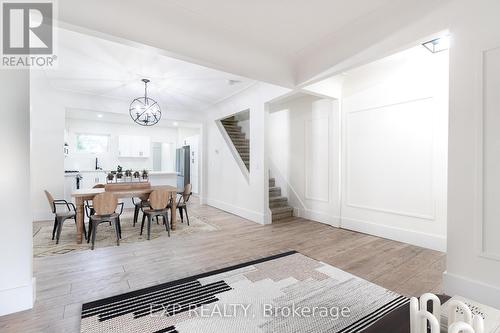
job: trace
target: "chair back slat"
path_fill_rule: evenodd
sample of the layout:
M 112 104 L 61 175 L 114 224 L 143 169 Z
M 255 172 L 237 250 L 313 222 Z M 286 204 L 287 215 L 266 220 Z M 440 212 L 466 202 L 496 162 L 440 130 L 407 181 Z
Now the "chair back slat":
M 118 204 L 118 201 L 114 194 L 109 192 L 105 192 L 95 196 L 93 199 L 93 207 L 95 211 L 96 215 L 102 216 L 114 214 Z
M 151 208 L 155 210 L 165 209 L 167 207 L 169 200 L 169 192 L 165 190 L 155 190 L 150 193 L 149 200 Z
M 55 214 L 55 209 L 54 200 L 53 196 L 46 190 L 44 190 L 46 196 L 51 210 L 53 214 L 54 212 Z

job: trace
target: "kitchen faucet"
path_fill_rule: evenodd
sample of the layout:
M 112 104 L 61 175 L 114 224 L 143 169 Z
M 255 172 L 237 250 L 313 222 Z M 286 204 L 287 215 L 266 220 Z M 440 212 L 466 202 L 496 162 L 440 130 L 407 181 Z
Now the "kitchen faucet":
M 98 158 L 96 156 L 95 165 L 95 170 L 102 170 L 102 167 L 100 167 L 98 162 Z

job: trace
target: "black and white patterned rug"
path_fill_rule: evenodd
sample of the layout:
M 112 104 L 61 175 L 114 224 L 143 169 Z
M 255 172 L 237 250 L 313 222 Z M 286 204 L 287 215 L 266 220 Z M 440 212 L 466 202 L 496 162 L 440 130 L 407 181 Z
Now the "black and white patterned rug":
M 84 304 L 82 308 L 81 333 L 111 332 L 201 332 L 335 332 L 344 333 L 361 331 L 391 311 L 407 303 L 407 298 L 329 265 L 292 251 L 238 265 L 100 300 Z

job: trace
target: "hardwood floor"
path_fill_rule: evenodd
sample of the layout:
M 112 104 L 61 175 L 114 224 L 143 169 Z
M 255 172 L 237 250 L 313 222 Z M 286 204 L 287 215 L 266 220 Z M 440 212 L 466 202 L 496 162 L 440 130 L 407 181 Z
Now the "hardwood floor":
M 319 223 L 297 218 L 274 225 L 262 226 L 211 207 L 198 205 L 195 198 L 190 207 L 190 216 L 200 216 L 218 227 L 217 231 L 198 233 L 168 239 L 160 238 L 146 242 L 130 244 L 43 258 L 35 258 L 34 263 L 34 274 L 37 280 L 37 302 L 32 310 L 0 317 L 0 332 L 79 332 L 81 304 L 86 302 L 144 287 L 243 262 L 291 249 L 349 272 L 397 292 L 407 295 L 419 295 L 426 291 L 441 292 L 441 276 L 445 268 L 445 253 L 438 252 L 372 236 L 335 228 Z

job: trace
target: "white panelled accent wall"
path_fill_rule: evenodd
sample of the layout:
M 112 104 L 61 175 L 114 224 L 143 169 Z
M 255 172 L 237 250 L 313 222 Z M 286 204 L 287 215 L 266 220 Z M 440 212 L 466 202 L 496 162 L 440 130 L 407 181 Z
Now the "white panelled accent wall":
M 500 203 L 500 120 L 499 116 L 500 104 L 500 23 L 497 16 L 500 11 L 500 2 L 491 0 L 472 3 L 468 6 L 461 6 L 457 12 L 458 21 L 454 26 L 452 45 L 450 52 L 450 123 L 449 156 L 448 244 L 447 269 L 444 275 L 443 288 L 448 295 L 460 294 L 500 309 L 500 213 L 499 209 Z
M 342 170 L 342 227 L 443 251 L 446 249 L 446 193 L 447 161 L 447 108 L 448 52 L 434 54 L 419 46 L 348 72 L 344 77 L 342 92 L 343 131 Z
M 281 187 L 283 196 L 288 197 L 289 203 L 295 209 L 295 215 L 333 225 L 338 227 L 340 212 L 339 179 L 340 125 L 338 105 L 337 101 L 302 94 L 287 100 L 273 104 L 270 110 L 268 132 L 268 156 L 271 174 L 276 180 L 277 186 Z
M 296 215 L 337 226 L 442 251 L 446 250 L 446 238 L 448 90 L 448 52 L 433 54 L 420 45 L 307 87 L 316 94 L 336 97 L 331 99 L 300 93 L 273 104 L 270 110 L 268 134 L 269 158 L 271 171 L 283 193 L 295 209 Z

